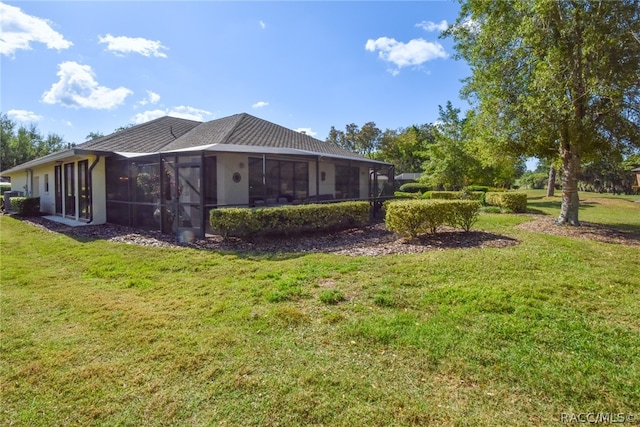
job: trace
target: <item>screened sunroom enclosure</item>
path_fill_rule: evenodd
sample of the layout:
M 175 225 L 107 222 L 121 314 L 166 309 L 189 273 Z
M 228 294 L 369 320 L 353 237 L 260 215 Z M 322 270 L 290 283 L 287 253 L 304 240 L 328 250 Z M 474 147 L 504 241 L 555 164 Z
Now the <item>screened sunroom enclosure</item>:
M 383 163 L 310 155 L 306 156 L 277 153 L 249 153 L 202 150 L 148 155 L 122 154 L 106 157 L 106 198 L 107 222 L 178 235 L 186 240 L 205 235 L 209 226 L 209 211 L 214 208 L 236 206 L 245 207 L 266 206 L 336 200 L 376 200 L 383 196 L 393 177 L 393 166 Z

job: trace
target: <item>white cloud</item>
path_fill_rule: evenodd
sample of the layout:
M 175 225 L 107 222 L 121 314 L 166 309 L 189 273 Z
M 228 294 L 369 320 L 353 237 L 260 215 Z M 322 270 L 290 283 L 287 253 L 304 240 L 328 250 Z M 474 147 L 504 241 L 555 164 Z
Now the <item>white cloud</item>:
M 23 13 L 20 8 L 2 3 L 0 3 L 0 27 L 2 31 L 0 35 L 0 53 L 9 56 L 13 56 L 16 50 L 22 49 L 27 50 L 31 50 L 31 42 L 37 42 L 45 44 L 47 48 L 60 50 L 69 48 L 73 43 L 65 39 L 62 35 L 51 28 L 51 22 L 45 19 L 34 17 Z
M 135 38 L 123 36 L 115 37 L 108 33 L 105 37 L 99 36 L 99 43 L 107 43 L 107 50 L 112 52 L 117 55 L 122 55 L 128 53 L 137 53 L 148 57 L 150 56 L 167 58 L 167 55 L 160 50 L 169 49 L 162 45 L 160 41 L 155 41 L 142 38 Z
M 126 97 L 132 94 L 132 91 L 124 87 L 120 87 L 116 89 L 111 89 L 100 85 L 95 79 L 95 74 L 90 66 L 86 65 L 82 65 L 72 61 L 69 61 L 59 64 L 59 70 L 57 74 L 59 81 L 53 84 L 49 90 L 43 93 L 42 97 L 42 101 L 48 104 L 60 104 L 67 107 L 78 108 L 107 109 L 111 109 L 120 105 L 125 101 Z
M 431 21 L 423 21 L 415 25 L 417 27 L 424 29 L 424 30 L 429 32 L 438 31 L 444 31 L 448 28 L 448 24 L 446 20 L 443 20 L 439 23 L 435 23 Z
M 269 105 L 269 102 L 261 101 L 257 102 L 252 105 L 252 108 L 257 109 L 257 108 L 261 108 L 265 107 Z
M 136 124 L 143 123 L 164 116 L 169 116 L 198 121 L 205 121 L 212 118 L 214 114 L 208 111 L 186 106 L 178 106 L 167 109 L 159 109 L 151 110 L 136 114 L 131 120 Z
M 43 117 L 33 112 L 25 110 L 9 110 L 6 115 L 17 121 L 24 122 L 35 122 L 40 121 Z
M 420 38 L 411 40 L 407 43 L 399 42 L 392 38 L 382 37 L 375 40 L 369 39 L 365 46 L 365 50 L 373 52 L 378 51 L 379 58 L 386 62 L 394 64 L 397 68 L 388 70 L 394 76 L 398 74 L 401 68 L 408 66 L 418 66 L 425 62 L 439 58 L 447 58 L 448 55 L 441 44 L 437 42 L 430 42 Z
M 262 30 L 263 28 L 263 31 L 266 27 L 266 23 L 264 21 L 260 20 L 259 23 L 259 24 Z
M 160 95 L 150 90 L 147 90 L 147 97 L 140 101 L 138 105 L 156 104 L 160 99 Z
M 317 132 L 315 132 L 310 128 L 298 128 L 294 131 L 301 133 L 314 137 L 317 135 Z

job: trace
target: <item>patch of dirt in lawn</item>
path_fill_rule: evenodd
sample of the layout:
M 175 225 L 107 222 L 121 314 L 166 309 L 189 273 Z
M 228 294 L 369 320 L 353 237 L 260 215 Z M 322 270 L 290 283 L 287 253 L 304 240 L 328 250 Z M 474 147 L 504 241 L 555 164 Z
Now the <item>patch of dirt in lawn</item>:
M 516 228 L 522 229 L 528 231 L 538 232 L 566 237 L 585 239 L 608 243 L 636 246 L 640 246 L 640 232 L 623 231 L 595 223 L 584 222 L 578 227 L 567 225 L 556 225 L 554 217 L 536 215 L 533 220 L 517 225 Z
M 414 239 L 407 239 L 388 231 L 381 221 L 368 227 L 321 233 L 310 233 L 287 236 L 262 236 L 249 240 L 231 238 L 226 240 L 216 235 L 208 235 L 203 239 L 197 239 L 187 243 L 182 243 L 173 235 L 168 235 L 157 232 L 139 230 L 112 224 L 72 227 L 42 218 L 29 218 L 24 221 L 47 231 L 61 233 L 80 240 L 105 240 L 145 246 L 164 247 L 188 247 L 216 251 L 228 251 L 248 253 L 329 253 L 352 256 L 370 256 L 419 253 L 436 250 L 476 248 L 498 248 L 512 246 L 519 243 L 515 238 L 481 231 L 464 232 L 453 228 L 443 227 L 435 234 L 424 235 Z

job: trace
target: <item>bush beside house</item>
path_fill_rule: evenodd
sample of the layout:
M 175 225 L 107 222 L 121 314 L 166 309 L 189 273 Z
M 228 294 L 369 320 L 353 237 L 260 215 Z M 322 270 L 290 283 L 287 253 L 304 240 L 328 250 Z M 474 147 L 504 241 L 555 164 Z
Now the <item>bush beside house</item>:
M 11 197 L 10 200 L 11 209 L 19 216 L 36 216 L 40 215 L 40 197 L 33 198 L 21 197 Z
M 365 225 L 369 222 L 370 214 L 370 204 L 365 201 L 356 201 L 328 204 L 315 204 L 262 208 L 223 208 L 210 210 L 210 223 L 213 230 L 226 238 L 230 236 L 246 238 L 254 235 L 265 234 L 288 234 L 297 232 L 336 229 L 348 227 L 360 227 Z

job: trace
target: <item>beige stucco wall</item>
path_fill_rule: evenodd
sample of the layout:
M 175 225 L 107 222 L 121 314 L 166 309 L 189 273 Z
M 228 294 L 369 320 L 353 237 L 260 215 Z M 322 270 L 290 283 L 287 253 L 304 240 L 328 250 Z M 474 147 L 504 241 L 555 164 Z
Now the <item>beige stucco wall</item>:
M 218 201 L 218 206 L 233 205 L 245 205 L 249 203 L 248 157 L 246 154 L 226 153 L 217 154 L 217 179 Z M 236 183 L 233 180 L 233 174 L 237 172 L 242 176 L 240 182 Z
M 322 176 L 322 172 L 325 172 L 325 179 L 323 182 L 321 178 L 320 184 L 319 191 L 321 195 L 326 194 L 335 194 L 335 166 L 333 163 L 325 162 L 320 161 L 320 173 Z
M 47 214 L 55 214 L 55 163 L 51 163 L 35 167 L 27 171 L 23 171 L 10 175 L 12 188 L 12 191 L 23 191 L 27 196 L 40 197 L 40 212 Z M 92 172 L 92 184 L 93 224 L 102 224 L 106 222 L 106 209 L 105 162 L 104 157 L 100 157 L 99 161 L 94 168 Z M 84 156 L 75 156 L 62 160 L 60 164 L 74 163 L 76 199 L 76 212 L 79 212 L 78 182 L 78 169 L 77 162 L 84 160 L 88 160 L 90 168 L 97 156 L 86 155 Z M 48 181 L 48 192 L 46 187 L 47 179 Z
M 10 177 L 11 181 L 11 191 L 16 191 L 27 192 L 27 185 L 26 187 L 27 180 L 27 172 L 21 172 L 9 175 L 2 175 Z
M 93 220 L 92 224 L 102 224 L 106 223 L 106 177 L 105 168 L 106 162 L 104 156 L 100 156 L 98 162 L 94 167 L 92 173 L 92 193 L 93 215 Z M 90 156 L 89 161 L 89 166 L 90 168 L 96 158 L 96 156 Z
M 55 210 L 55 191 L 54 168 L 52 164 L 39 167 L 33 169 L 34 179 L 34 187 L 31 192 L 32 197 L 40 197 L 40 210 L 42 213 L 53 214 Z M 46 188 L 46 179 L 48 179 L 49 184 L 48 192 Z

